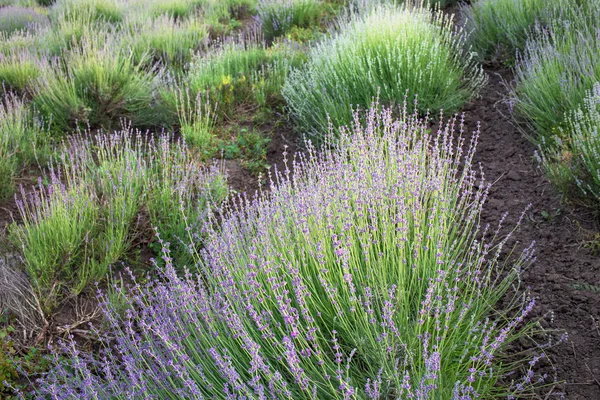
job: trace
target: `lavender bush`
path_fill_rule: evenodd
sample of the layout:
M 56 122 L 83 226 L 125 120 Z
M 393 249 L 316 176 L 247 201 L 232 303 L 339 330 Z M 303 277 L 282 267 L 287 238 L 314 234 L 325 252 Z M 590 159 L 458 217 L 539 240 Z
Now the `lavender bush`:
M 21 252 L 26 270 L 45 312 L 50 312 L 67 293 L 79 293 L 92 283 L 105 279 L 110 266 L 125 258 L 130 252 L 135 233 L 139 233 L 142 210 L 147 213 L 151 226 L 174 244 L 173 249 L 183 256 L 178 261 L 185 265 L 184 256 L 189 258 L 188 253 L 196 247 L 190 243 L 192 236 L 195 240 L 200 231 L 200 219 L 205 218 L 210 202 L 221 202 L 227 194 L 224 178 L 217 168 L 207 169 L 195 163 L 184 142 L 172 145 L 173 137 L 166 135 L 156 140 L 144 138 L 141 132 L 124 130 L 110 134 L 75 136 L 68 140 L 56 166 L 51 168 L 46 187 L 40 179 L 38 187 L 28 192 L 22 189 L 18 204 L 21 222 L 11 224 L 9 231 L 11 240 Z
M 48 149 L 48 134 L 41 123 L 37 120 L 35 115 L 26 103 L 20 97 L 8 92 L 0 102 L 0 199 L 8 198 L 14 191 L 14 178 L 22 168 L 36 161 L 40 163 L 46 160 Z
M 420 112 L 425 113 L 428 108 L 452 113 L 477 93 L 486 80 L 484 73 L 464 48 L 464 34 L 453 32 L 452 20 L 440 12 L 431 12 L 421 1 L 417 5 L 389 6 L 376 6 L 366 13 L 352 15 L 332 39 L 316 45 L 311 51 L 308 62 L 304 67 L 291 71 L 283 89 L 283 95 L 301 131 L 310 135 L 313 140 L 319 141 L 327 132 L 330 121 L 335 127 L 352 122 L 352 113 L 348 106 L 368 107 L 374 97 L 378 96 L 385 105 L 402 104 L 408 89 L 411 103 L 418 94 Z
M 554 138 L 556 142 L 549 151 L 545 148 L 540 149 L 539 157 L 551 181 L 568 197 L 589 206 L 599 212 L 600 210 L 600 83 L 596 83 L 585 99 L 582 107 L 569 114 L 564 129 Z
M 33 102 L 52 124 L 52 129 L 60 135 L 68 130 L 86 124 L 96 128 L 114 129 L 124 120 L 131 121 L 134 126 L 139 128 L 157 126 L 160 122 L 160 114 L 156 112 L 157 104 L 155 89 L 158 84 L 157 71 L 148 72 L 142 69 L 143 60 L 136 62 L 128 49 L 119 47 L 116 39 L 106 32 L 83 38 L 79 46 L 68 53 L 64 60 L 54 61 L 49 69 L 41 77 L 33 98 Z
M 515 70 L 515 84 L 510 96 L 517 117 L 529 127 L 533 129 L 532 139 L 539 144 L 551 138 L 562 125 L 568 113 L 577 109 L 582 103 L 587 91 L 591 90 L 595 82 L 600 81 L 600 37 L 598 33 L 600 26 L 600 7 L 597 2 L 585 1 L 581 3 L 589 5 L 573 11 L 574 18 L 556 21 L 551 29 L 540 29 L 529 39 L 523 52 L 517 59 Z
M 518 364 L 504 362 L 503 352 L 507 345 L 528 332 L 532 325 L 524 322 L 535 303 L 531 298 L 507 295 L 518 282 L 519 272 L 533 260 L 531 247 L 515 258 L 499 257 L 509 238 L 479 229 L 479 216 L 489 187 L 472 165 L 476 134 L 467 146 L 453 121 L 441 125 L 438 131 L 431 134 L 426 121 L 404 111 L 400 120 L 393 119 L 391 110 L 374 105 L 363 124 L 357 114 L 352 127 L 340 129 L 334 145 L 319 153 L 310 145 L 306 156 L 297 156 L 283 172 L 275 172 L 269 193 L 250 200 L 242 196 L 217 229 L 209 227 L 200 276 L 175 274 L 166 242 L 163 249 L 166 265 L 162 279 L 143 285 L 135 284 L 122 294 L 119 306 L 104 300 L 103 307 L 114 341 L 106 340 L 106 348 L 96 357 L 80 353 L 74 342 L 64 344 L 67 360 L 56 358 L 54 369 L 39 382 L 37 396 L 62 399 L 209 398 L 332 398 L 420 398 L 467 399 L 524 394 L 539 382 L 532 369 L 543 354 L 525 364 L 525 378 L 510 380 L 506 374 Z M 512 299 L 501 311 L 497 306 L 499 298 Z
M 324 3 L 320 0 L 260 0 L 258 4 L 258 16 L 265 38 L 270 39 L 284 35 L 293 27 L 308 28 L 317 24 L 324 10 Z
M 33 25 L 45 23 L 47 22 L 47 17 L 39 12 L 35 9 L 15 6 L 0 7 L 0 32 L 11 33 L 18 30 L 23 30 L 27 29 Z

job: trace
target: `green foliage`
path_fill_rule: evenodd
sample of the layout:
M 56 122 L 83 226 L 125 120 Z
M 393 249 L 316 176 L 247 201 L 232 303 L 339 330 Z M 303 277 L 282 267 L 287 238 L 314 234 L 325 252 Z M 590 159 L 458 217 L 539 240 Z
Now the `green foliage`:
M 45 312 L 51 312 L 66 294 L 79 293 L 92 283 L 103 280 L 111 266 L 129 256 L 142 210 L 149 212 L 150 223 L 170 241 L 175 235 L 193 245 L 191 234 L 201 230 L 201 218 L 212 200 L 219 203 L 226 196 L 225 181 L 217 170 L 208 172 L 195 162 L 184 144 L 171 145 L 169 136 L 162 137 L 157 144 L 127 130 L 110 135 L 99 134 L 91 138 L 76 137 L 68 141 L 60 157 L 60 167 L 53 167 L 48 187 L 40 186 L 35 193 L 24 197 L 19 210 L 23 223 L 13 223 L 10 228 L 10 240 L 21 250 L 26 270 Z
M 185 83 L 190 89 L 192 94 L 201 93 L 208 93 L 211 102 L 217 103 L 220 116 L 230 116 L 234 114 L 237 107 L 244 104 L 255 104 L 264 105 L 271 99 L 278 96 L 286 76 L 291 66 L 299 65 L 303 60 L 301 54 L 291 46 L 282 45 L 266 48 L 264 44 L 253 41 L 227 43 L 201 56 L 195 58 L 190 67 L 189 75 Z
M 86 253 L 88 249 L 89 239 L 94 233 L 95 224 L 98 218 L 98 208 L 93 191 L 83 184 L 74 184 L 67 188 L 63 187 L 57 176 L 53 176 L 53 180 L 48 189 L 41 188 L 30 202 L 24 199 L 20 211 L 22 219 L 21 224 L 11 224 L 9 231 L 10 239 L 22 251 L 25 268 L 30 278 L 33 287 L 41 302 L 44 311 L 49 312 L 56 304 L 56 300 L 65 285 L 76 292 L 80 291 L 90 278 L 96 278 L 81 261 L 86 259 Z
M 154 94 L 156 80 L 152 73 L 144 71 L 139 64 L 134 63 L 132 54 L 125 49 L 116 47 L 110 39 L 96 41 L 86 37 L 82 43 L 82 47 L 72 50 L 63 63 L 57 62 L 43 77 L 43 83 L 36 92 L 33 99 L 35 104 L 51 123 L 51 128 L 55 131 L 61 133 L 82 124 L 88 124 L 94 127 L 114 128 L 123 119 L 130 121 L 137 127 L 151 127 L 159 123 Z
M 564 195 L 573 200 L 585 204 L 600 214 L 600 83 L 596 83 L 583 102 L 583 106 L 568 115 L 563 129 L 560 130 L 550 146 L 548 142 L 540 151 L 542 162 L 550 180 L 559 188 Z
M 183 71 L 192 58 L 193 52 L 201 47 L 208 33 L 206 26 L 197 19 L 178 20 L 166 15 L 150 20 L 137 20 L 127 23 L 127 34 L 122 45 L 133 49 L 135 63 L 143 62 L 147 69 L 155 68 L 158 63 L 178 71 Z
M 0 54 L 0 92 L 10 90 L 22 94 L 28 93 L 32 91 L 34 85 L 45 67 L 45 63 L 24 49 L 18 52 L 11 52 Z
M 89 18 L 93 21 L 102 21 L 114 23 L 121 21 L 123 16 L 120 2 L 117 0 L 56 0 L 51 9 L 51 19 L 61 19 L 67 21 L 76 21 Z
M 179 121 L 180 132 L 185 141 L 200 153 L 201 159 L 206 160 L 211 158 L 215 155 L 217 142 L 215 135 L 216 121 L 216 107 L 212 106 L 209 100 L 203 99 L 201 93 L 198 93 L 195 98 L 191 97 L 188 91 L 177 89 L 177 106 Z
M 577 24 L 572 20 L 557 22 L 551 30 L 538 32 L 528 43 L 522 56 L 517 61 L 515 71 L 516 83 L 511 93 L 511 101 L 517 116 L 533 130 L 532 140 L 538 144 L 552 142 L 556 129 L 562 128 L 567 114 L 579 108 L 586 94 L 600 78 L 600 39 L 597 34 L 600 18 L 600 7 L 596 7 L 583 14 L 583 9 L 580 9 L 581 21 L 594 21 L 594 23 Z
M 423 114 L 428 109 L 437 110 L 442 109 L 448 113 L 454 112 L 478 92 L 486 80 L 483 71 L 463 48 L 464 36 L 453 34 L 452 21 L 439 12 L 432 14 L 430 10 L 421 6 L 377 6 L 365 15 L 352 15 L 335 36 L 329 40 L 318 44 L 312 49 L 307 66 L 292 71 L 283 89 L 283 95 L 300 130 L 319 142 L 327 132 L 330 120 L 334 127 L 350 123 L 354 117 L 350 106 L 367 108 L 376 96 L 385 105 L 402 104 L 408 91 L 408 98 L 411 103 L 418 97 L 418 108 Z
M 267 161 L 267 149 L 271 139 L 264 136 L 260 132 L 239 126 L 239 132 L 234 137 L 236 138 L 231 142 L 223 147 L 225 158 L 237 158 L 241 159 L 242 163 L 252 174 L 257 175 L 270 167 Z
M 265 38 L 270 39 L 287 34 L 293 28 L 309 28 L 318 24 L 325 8 L 325 4 L 320 0 L 262 0 L 259 4 L 258 13 Z
M 211 205 L 218 205 L 224 201 L 228 194 L 228 189 L 225 177 L 214 167 L 211 173 L 206 173 L 204 169 L 187 151 L 176 148 L 169 148 L 164 142 L 160 147 L 153 173 L 155 177 L 154 183 L 149 186 L 150 192 L 148 196 L 147 207 L 152 225 L 163 240 L 170 242 L 171 256 L 176 267 L 180 269 L 193 266 L 199 255 L 200 243 L 200 238 L 204 236 L 204 224 L 207 220 L 208 210 Z M 162 252 L 160 244 L 155 242 L 155 250 L 158 255 Z
M 517 49 L 523 49 L 530 34 L 536 23 L 546 25 L 553 20 L 555 7 L 567 7 L 571 0 L 560 0 L 551 2 L 544 0 L 477 0 L 470 6 L 465 6 L 461 8 L 466 24 L 467 31 L 471 32 L 469 42 L 480 59 L 490 59 L 498 54 L 502 59 L 513 60 Z
M 44 358 L 43 353 L 40 349 L 34 346 L 24 349 L 14 341 L 15 329 L 10 323 L 6 316 L 0 316 L 0 396 L 4 399 L 17 399 L 17 397 L 12 397 L 14 389 L 24 390 L 26 385 L 22 381 L 22 377 L 19 370 L 32 375 L 48 370 L 50 362 Z
M 41 24 L 47 22 L 46 16 L 36 10 L 37 9 L 12 6 L 0 8 L 0 32 L 11 34 L 16 31 L 28 29 L 35 24 Z

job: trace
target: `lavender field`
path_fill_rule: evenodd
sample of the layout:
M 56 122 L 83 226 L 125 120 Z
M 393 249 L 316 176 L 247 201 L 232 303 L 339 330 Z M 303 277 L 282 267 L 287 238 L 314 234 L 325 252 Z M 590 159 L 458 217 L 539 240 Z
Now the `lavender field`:
M 10 399 L 554 399 L 600 399 L 600 3 L 595 0 L 192 0 L 0 0 L 0 397 Z

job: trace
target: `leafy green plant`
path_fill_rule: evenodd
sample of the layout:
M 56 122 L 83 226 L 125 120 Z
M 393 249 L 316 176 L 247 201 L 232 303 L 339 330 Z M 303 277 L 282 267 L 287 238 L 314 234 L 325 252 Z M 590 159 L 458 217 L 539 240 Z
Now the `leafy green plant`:
M 225 158 L 240 158 L 242 161 L 242 165 L 246 167 L 252 174 L 257 175 L 270 167 L 267 161 L 267 149 L 271 139 L 256 131 L 241 127 L 236 135 L 234 140 L 223 147 Z
M 367 108 L 376 96 L 385 105 L 402 104 L 408 92 L 408 98 L 411 103 L 418 97 L 418 108 L 423 113 L 429 109 L 452 113 L 477 93 L 486 80 L 484 73 L 463 47 L 464 36 L 453 32 L 452 21 L 440 12 L 433 13 L 422 5 L 376 6 L 365 14 L 353 14 L 334 37 L 315 46 L 309 56 L 309 61 L 304 67 L 294 70 L 290 73 L 283 89 L 283 95 L 300 131 L 319 143 L 327 133 L 330 123 L 336 126 L 352 123 L 353 112 L 349 106 Z

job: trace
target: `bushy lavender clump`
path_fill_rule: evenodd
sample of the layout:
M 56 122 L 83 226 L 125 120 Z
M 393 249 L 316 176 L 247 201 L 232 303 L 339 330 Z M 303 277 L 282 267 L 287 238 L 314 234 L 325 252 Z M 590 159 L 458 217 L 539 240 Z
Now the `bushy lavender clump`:
M 509 388 L 506 365 L 502 356 L 505 346 L 529 331 L 525 320 L 535 301 L 515 295 L 503 311 L 496 304 L 518 281 L 519 271 L 533 259 L 530 247 L 514 260 L 500 261 L 500 255 L 509 238 L 480 232 L 478 220 L 489 187 L 472 167 L 476 134 L 466 150 L 452 120 L 431 134 L 427 122 L 403 111 L 402 120 L 394 120 L 391 112 L 374 105 L 363 124 L 357 114 L 352 128 L 341 128 L 334 145 L 319 153 L 311 146 L 306 156 L 295 157 L 290 169 L 275 173 L 269 194 L 261 195 L 251 201 L 243 197 L 225 218 L 220 228 L 209 229 L 201 276 L 175 274 L 166 244 L 163 249 L 166 266 L 162 280 L 132 287 L 122 295 L 126 311 L 105 300 L 103 306 L 114 339 L 97 358 L 79 353 L 73 342 L 63 346 L 69 357 L 55 360 L 55 368 L 39 383 L 38 398 L 82 399 L 189 398 L 281 398 L 296 399 L 407 398 L 470 399 L 524 392 L 536 384 L 532 367 L 526 364 L 526 377 Z
M 121 132 L 71 137 L 60 155 L 58 164 L 50 169 L 48 186 L 42 184 L 28 192 L 22 189 L 18 204 L 21 221 L 9 226 L 9 237 L 22 254 L 24 266 L 45 312 L 50 312 L 68 294 L 78 294 L 92 283 L 105 279 L 110 267 L 129 254 L 136 235 L 143 234 L 142 214 L 148 213 L 148 223 L 166 239 L 172 241 L 177 263 L 182 268 L 198 250 L 193 243 L 199 239 L 209 206 L 223 201 L 228 193 L 224 177 L 217 168 L 207 169 L 193 160 L 184 141 L 174 144 L 171 136 L 165 135 L 156 140 L 144 138 L 141 133 L 126 129 Z
M 554 139 L 554 144 L 551 150 L 540 148 L 539 158 L 550 179 L 566 196 L 583 203 L 600 212 L 600 83 L 596 83 L 583 102 L 583 106 L 568 115 L 565 126 Z
M 471 32 L 469 40 L 480 59 L 490 59 L 498 55 L 509 62 L 514 60 L 516 50 L 524 47 L 528 37 L 536 24 L 549 24 L 557 15 L 553 10 L 560 7 L 569 7 L 570 0 L 557 0 L 551 2 L 544 0 L 479 0 L 469 5 L 461 4 L 461 12 L 466 23 L 467 30 Z
M 600 4 L 587 0 L 581 2 L 588 5 L 572 11 L 571 18 L 554 22 L 551 29 L 538 29 L 535 35 L 531 36 L 522 54 L 518 56 L 515 68 L 515 85 L 511 93 L 511 101 L 517 116 L 534 130 L 533 140 L 539 144 L 555 135 L 556 131 L 561 128 L 567 115 L 578 108 L 582 103 L 587 91 L 591 90 L 595 82 L 600 80 Z
M 34 9 L 30 8 L 15 6 L 8 6 L 6 7 L 0 7 L 0 32 L 11 33 L 18 30 L 26 29 L 33 25 L 47 22 L 47 17 L 41 14 Z
M 485 82 L 485 75 L 463 46 L 465 37 L 461 32 L 454 32 L 451 19 L 439 11 L 433 13 L 422 1 L 399 6 L 383 5 L 366 7 L 366 11 L 356 14 L 352 14 L 332 38 L 313 47 L 306 65 L 290 72 L 282 91 L 291 113 L 302 132 L 309 134 L 312 140 L 320 141 L 327 133 L 330 122 L 335 126 L 352 123 L 352 112 L 347 105 L 367 108 L 376 95 L 385 105 L 402 104 L 408 91 L 410 104 L 418 96 L 418 106 L 423 114 L 429 109 L 454 112 L 478 92 Z
M 259 0 L 258 5 L 258 16 L 265 38 L 270 39 L 284 35 L 293 27 L 307 28 L 317 24 L 320 17 L 324 9 L 323 4 L 321 0 Z
M 142 68 L 143 61 L 136 62 L 129 49 L 120 47 L 117 38 L 106 32 L 97 33 L 81 39 L 81 43 L 67 54 L 63 60 L 55 60 L 41 77 L 33 97 L 33 102 L 40 111 L 51 123 L 51 128 L 60 135 L 69 130 L 86 124 L 94 128 L 114 129 L 124 120 L 130 121 L 136 128 L 153 127 L 161 123 L 158 102 L 155 95 L 155 90 L 158 84 L 159 70 L 147 71 Z

